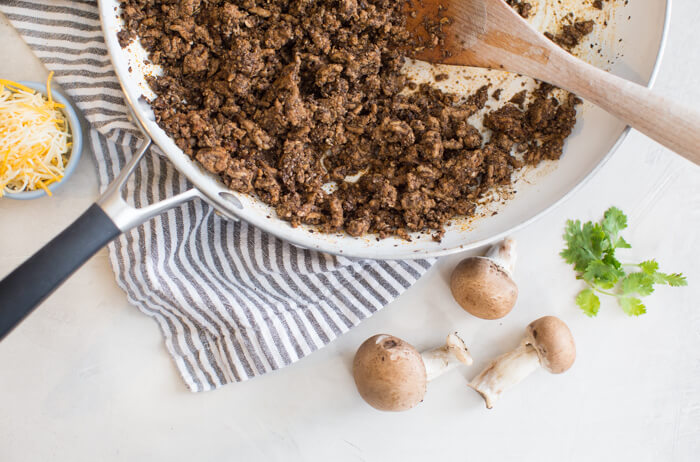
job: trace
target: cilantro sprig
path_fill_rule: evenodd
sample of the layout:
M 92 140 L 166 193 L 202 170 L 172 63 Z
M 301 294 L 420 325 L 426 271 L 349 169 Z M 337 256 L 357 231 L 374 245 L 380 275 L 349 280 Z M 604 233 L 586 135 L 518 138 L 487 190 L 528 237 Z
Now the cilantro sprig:
M 617 249 L 625 249 L 631 247 L 619 233 L 627 227 L 627 217 L 620 209 L 611 206 L 605 213 L 603 218 L 599 223 L 587 222 L 582 224 L 580 220 L 568 220 L 564 237 L 567 247 L 560 254 L 566 262 L 573 265 L 579 279 L 585 281 L 588 287 L 577 294 L 576 303 L 589 318 L 598 315 L 600 304 L 599 293 L 615 297 L 625 313 L 632 317 L 646 313 L 646 308 L 640 298 L 652 294 L 655 285 L 683 286 L 687 285 L 686 278 L 680 273 L 660 273 L 658 261 L 652 259 L 636 264 L 622 264 L 615 255 Z M 628 273 L 627 268 L 634 270 Z

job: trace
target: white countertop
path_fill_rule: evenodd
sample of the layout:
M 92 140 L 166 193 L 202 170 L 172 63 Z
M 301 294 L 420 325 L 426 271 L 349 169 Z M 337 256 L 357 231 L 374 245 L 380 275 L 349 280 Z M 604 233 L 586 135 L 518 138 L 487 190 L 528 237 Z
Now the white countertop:
M 521 255 L 514 277 L 521 287 L 518 303 L 512 314 L 500 321 L 481 321 L 462 312 L 451 299 L 446 281 L 459 256 L 442 259 L 423 279 L 393 303 L 326 348 L 292 366 L 266 376 L 204 394 L 188 393 L 166 351 L 156 323 L 128 304 L 124 293 L 116 286 L 103 249 L 0 344 L 0 461 L 121 461 L 162 460 L 365 461 L 443 459 L 493 461 L 699 461 L 700 454 L 700 265 L 696 260 L 700 246 L 700 170 L 634 131 L 606 166 L 571 199 L 516 235 Z M 689 288 L 662 288 L 646 299 L 650 313 L 637 319 L 627 318 L 613 301 L 605 299 L 598 319 L 588 319 L 575 308 L 573 299 L 581 285 L 557 254 L 566 218 L 597 219 L 613 203 L 630 215 L 631 227 L 624 235 L 633 245 L 629 260 L 657 257 L 666 271 L 682 271 L 689 277 Z M 401 414 L 379 413 L 363 403 L 356 391 L 349 371 L 354 351 L 365 338 L 380 332 L 395 334 L 422 348 L 439 341 L 451 330 L 459 330 L 475 357 L 474 367 L 453 372 L 430 385 L 425 401 L 414 410 Z M 527 323 L 545 314 L 556 314 L 569 324 L 577 342 L 578 358 L 572 370 L 557 377 L 540 370 L 502 398 L 490 412 L 466 383 L 489 359 L 516 346 Z M 86 152 L 74 177 L 55 197 L 26 202 L 0 199 L 0 277 L 5 275 L 83 212 L 97 196 L 97 181 L 91 153 Z M 689 103 L 700 104 L 700 7 L 695 0 L 675 0 L 670 36 L 656 90 Z M 0 77 L 42 81 L 47 73 L 0 15 Z

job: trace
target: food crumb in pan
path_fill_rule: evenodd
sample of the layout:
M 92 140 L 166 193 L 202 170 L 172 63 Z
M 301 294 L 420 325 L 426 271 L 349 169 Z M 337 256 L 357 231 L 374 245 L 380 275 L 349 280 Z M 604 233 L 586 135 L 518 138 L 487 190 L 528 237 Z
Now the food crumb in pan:
M 525 19 L 529 18 L 531 12 L 533 8 L 532 4 L 526 1 L 520 0 L 506 0 L 506 4 L 507 3 L 521 15 Z
M 571 50 L 578 46 L 582 39 L 593 31 L 595 24 L 594 20 L 576 20 L 571 24 L 565 24 L 558 33 L 554 34 L 547 32 L 545 34 L 548 38 L 556 43 L 564 49 Z
M 522 109 L 527 97 L 527 90 L 522 90 L 514 95 L 509 101 L 511 103 L 516 105 Z
M 233 190 L 255 195 L 293 225 L 316 224 L 322 232 L 345 231 L 354 236 L 375 232 L 379 238 L 395 235 L 408 240 L 411 232 L 429 230 L 435 239 L 442 238 L 445 223 L 457 216 L 472 216 L 492 188 L 509 186 L 514 170 L 561 156 L 564 141 L 574 128 L 578 98 L 544 84 L 497 109 L 485 111 L 483 132 L 475 128 L 473 117 L 481 117 L 489 97 L 487 85 L 465 98 L 414 82 L 403 73 L 404 50 L 416 45 L 405 29 L 400 3 L 386 0 L 323 0 L 291 3 L 285 0 L 200 1 L 122 0 L 122 14 L 126 26 L 118 34 L 122 47 L 138 36 L 151 61 L 163 68 L 163 74 L 146 78 L 158 97 L 152 103 L 157 122 L 182 150 L 218 176 Z M 330 182 L 338 186 L 328 193 L 323 188 Z M 497 88 L 492 98 L 501 99 Z M 439 73 L 434 80 L 445 80 Z

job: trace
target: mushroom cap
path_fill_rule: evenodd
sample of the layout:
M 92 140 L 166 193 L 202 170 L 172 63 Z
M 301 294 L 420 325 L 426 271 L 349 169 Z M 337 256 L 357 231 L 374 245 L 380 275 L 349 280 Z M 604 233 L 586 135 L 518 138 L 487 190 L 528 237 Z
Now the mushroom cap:
M 576 356 L 576 349 L 574 340 L 570 330 L 566 324 L 558 318 L 553 316 L 545 316 L 534 321 L 527 326 L 526 333 L 527 331 L 526 343 L 531 345 L 536 351 L 542 366 L 550 372 L 555 374 L 562 373 L 569 369 L 574 363 Z
M 355 355 L 353 363 L 353 375 L 358 390 L 363 399 L 374 408 L 385 411 L 401 411 L 410 409 L 422 401 L 426 391 L 427 379 L 425 366 L 419 352 L 410 344 L 394 336 L 381 334 L 369 338 L 360 346 Z
M 452 272 L 450 283 L 450 287 L 454 298 L 464 310 L 479 318 L 492 320 L 502 318 L 511 311 L 516 302 L 518 294 L 518 287 L 505 270 L 489 258 L 479 257 L 470 257 L 461 261 Z

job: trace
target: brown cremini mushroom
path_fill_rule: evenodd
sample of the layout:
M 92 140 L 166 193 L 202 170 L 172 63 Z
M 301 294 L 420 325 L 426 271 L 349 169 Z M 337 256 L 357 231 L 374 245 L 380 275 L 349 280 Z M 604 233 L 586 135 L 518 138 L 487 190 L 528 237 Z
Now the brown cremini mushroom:
M 465 344 L 456 333 L 450 333 L 444 346 L 420 354 L 411 344 L 393 336 L 383 334 L 370 337 L 357 350 L 353 363 L 353 375 L 359 393 L 366 402 L 377 409 L 387 411 L 401 411 L 410 409 L 422 401 L 426 391 L 427 382 L 460 364 L 471 365 L 472 359 Z
M 492 320 L 504 317 L 511 311 L 516 302 L 518 294 L 518 287 L 512 279 L 512 274 L 516 260 L 515 243 L 513 239 L 509 238 L 489 249 L 485 256 L 470 257 L 463 260 L 458 264 L 451 275 L 450 286 L 454 298 L 464 310 L 479 318 Z
M 545 316 L 534 321 L 527 326 L 525 338 L 516 349 L 497 358 L 488 365 L 484 370 L 469 383 L 470 387 L 479 392 L 486 402 L 486 406 L 490 409 L 503 392 L 513 387 L 539 367 L 543 368 L 552 373 L 557 374 L 565 372 L 573 365 L 576 355 L 575 344 L 571 333 L 567 325 L 557 317 L 551 316 Z

